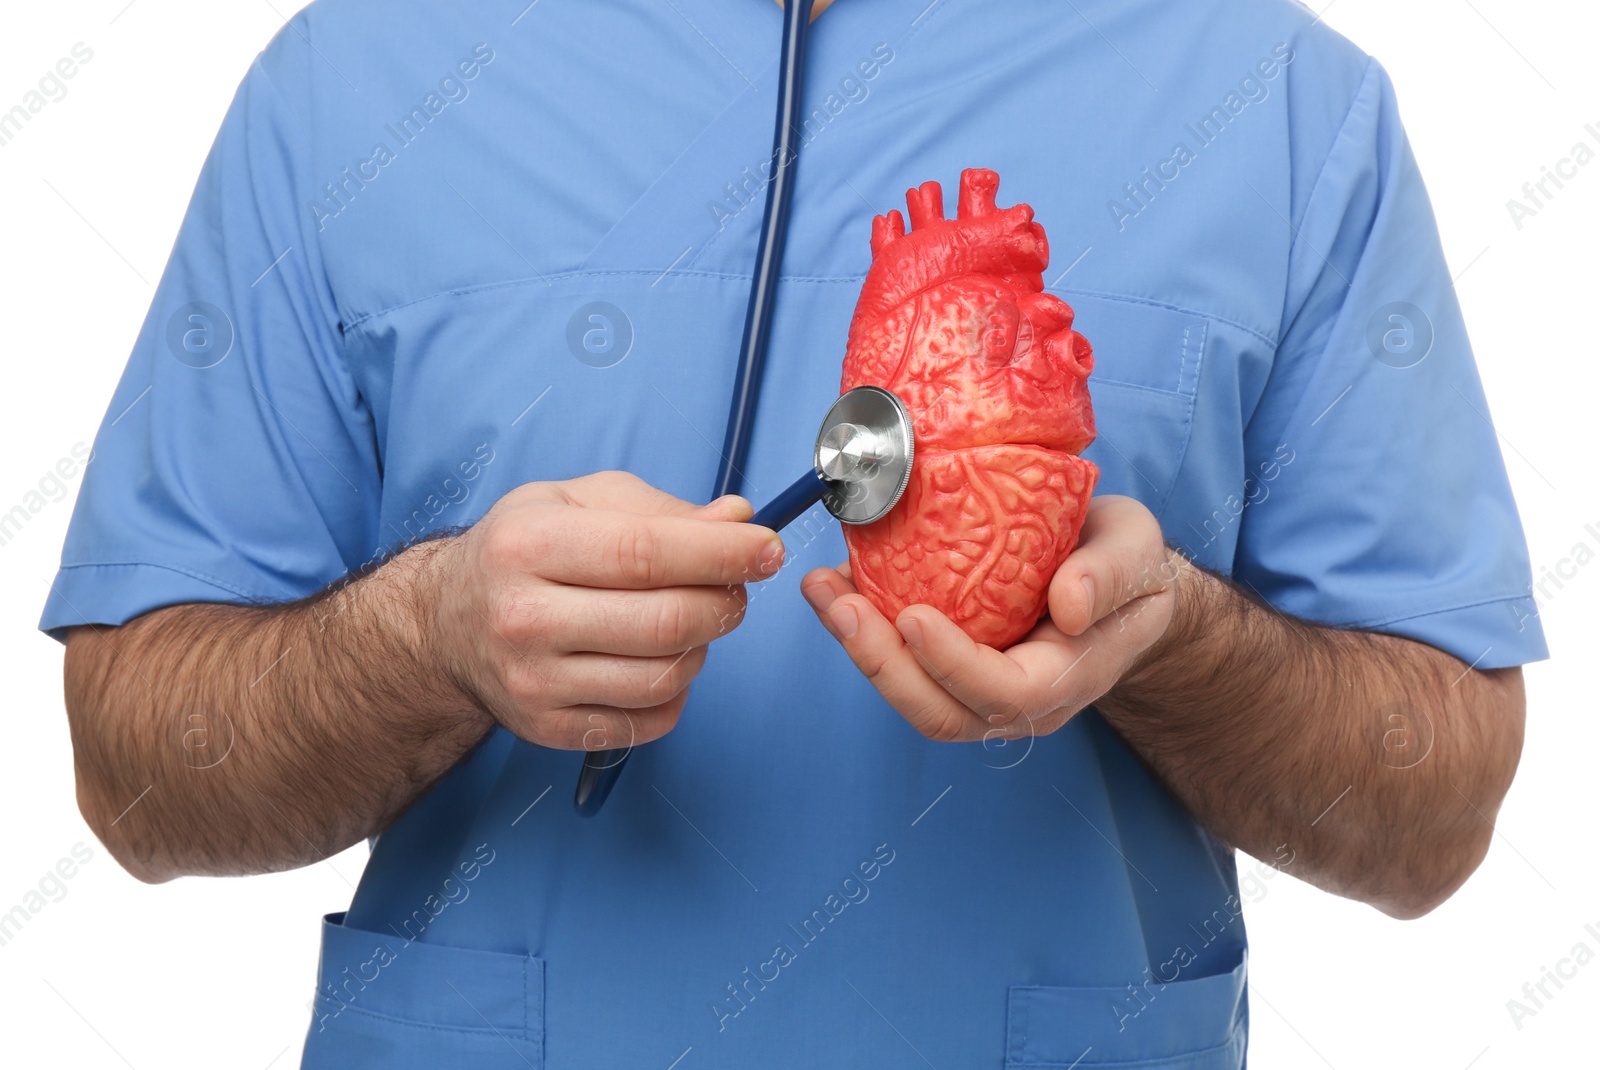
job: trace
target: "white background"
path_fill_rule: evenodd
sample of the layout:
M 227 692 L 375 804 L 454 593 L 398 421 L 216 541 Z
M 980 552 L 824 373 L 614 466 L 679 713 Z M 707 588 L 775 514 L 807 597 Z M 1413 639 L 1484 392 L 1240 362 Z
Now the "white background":
M 0 914 L 17 904 L 81 841 L 95 855 L 0 953 L 0 1062 L 87 1067 L 294 1067 L 308 1018 L 318 915 L 347 904 L 365 848 L 289 875 L 143 886 L 119 870 L 78 817 L 60 683 L 60 647 L 34 630 L 71 512 L 70 494 L 49 505 L 0 552 L 0 638 L 7 694 Z M 1600 955 L 1600 881 L 1594 820 L 1600 737 L 1594 697 L 1600 564 L 1588 565 L 1553 593 L 1542 613 L 1554 659 L 1528 669 L 1530 712 L 1524 759 L 1487 862 L 1464 890 L 1428 918 L 1405 924 L 1277 875 L 1246 911 L 1252 938 L 1253 1065 L 1262 1068 L 1494 1068 L 1597 1065 L 1600 961 L 1589 964 L 1518 1028 L 1506 1004 L 1582 941 Z M 91 442 L 159 276 L 206 150 L 245 67 L 298 4 L 293 0 L 96 0 L 92 2 L 9 4 L 0 43 L 0 109 L 12 106 L 78 41 L 95 51 L 59 103 L 52 103 L 0 152 L 0 299 L 7 384 L 0 398 L 0 513 L 17 503 L 78 442 Z M 1600 495 L 1595 495 L 1600 159 L 1589 165 L 1519 231 L 1505 203 L 1600 127 L 1600 18 L 1593 4 L 1547 0 L 1334 0 L 1324 18 L 1387 65 L 1433 197 L 1539 575 L 1585 542 L 1600 549 Z

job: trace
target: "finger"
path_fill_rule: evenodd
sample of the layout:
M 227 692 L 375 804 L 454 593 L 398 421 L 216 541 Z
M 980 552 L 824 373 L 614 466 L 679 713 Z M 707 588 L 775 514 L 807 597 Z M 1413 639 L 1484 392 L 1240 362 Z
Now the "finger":
M 1099 662 L 1120 667 L 1111 677 L 1102 681 L 1102 691 L 1095 693 L 1095 697 L 1114 686 L 1121 674 L 1165 632 L 1173 612 L 1175 599 L 1171 593 L 1160 593 L 1135 599 L 1104 617 L 1083 634 L 1082 640 L 1094 653 L 1084 662 L 1086 668 Z M 1080 681 L 1080 685 L 1092 684 L 1095 674 L 1091 673 L 1089 679 Z
M 559 523 L 524 524 L 508 532 L 495 532 L 510 541 L 511 564 L 543 578 L 586 587 L 616 589 L 650 589 L 676 586 L 726 584 L 760 580 L 774 574 L 783 562 L 783 543 L 772 530 L 753 525 L 663 515 L 653 516 L 594 508 L 564 510 Z
M 646 709 L 666 702 L 687 688 L 704 664 L 707 648 L 699 647 L 671 657 L 637 658 L 587 653 L 571 654 L 556 660 L 550 673 L 550 693 L 557 702 L 601 705 L 624 709 Z
M 803 595 L 818 614 L 825 613 L 834 600 L 842 596 L 857 591 L 847 578 L 839 570 L 823 567 L 812 570 L 801 581 L 800 588 Z
M 1001 652 L 975 642 L 933 607 L 915 606 L 904 611 L 896 623 L 932 677 L 940 682 L 956 700 L 974 711 L 991 729 L 1026 725 L 1030 734 L 1048 734 L 1115 684 L 1115 669 L 1122 664 L 1123 648 L 1109 640 L 1115 621 L 1102 622 L 1083 637 L 1071 637 L 1045 619 L 1022 641 Z
M 850 592 L 835 599 L 817 616 L 841 644 L 855 665 L 889 703 L 924 736 L 938 741 L 970 741 L 983 737 L 983 723 L 928 675 L 897 629 L 860 594 Z
M 1083 663 L 1088 644 L 1065 634 L 1046 617 L 1022 641 L 1003 652 L 978 644 L 932 606 L 908 607 L 895 624 L 927 674 L 986 725 L 985 735 L 1023 723 L 1035 735 L 1051 731 L 1098 693 L 1090 675 L 1100 665 Z M 837 570 L 819 567 L 802 579 L 802 592 L 821 618 L 837 598 L 854 590 Z M 1081 703 L 1076 700 L 1079 695 L 1092 696 Z
M 701 519 L 728 521 L 742 523 L 749 521 L 754 516 L 754 507 L 748 500 L 739 495 L 729 494 L 697 508 L 687 515 Z
M 896 620 L 896 628 L 927 674 L 958 702 L 979 717 L 991 723 L 991 718 L 1012 719 L 1020 713 L 1029 696 L 1025 689 L 1028 683 L 1020 666 L 1006 654 L 971 639 L 962 629 L 934 607 L 919 605 L 906 608 Z
M 1051 619 L 1068 635 L 1081 635 L 1094 624 L 1137 598 L 1163 590 L 1171 578 L 1159 524 L 1147 508 L 1133 498 L 1109 495 L 1092 499 L 1077 547 L 1065 560 L 1052 579 L 1048 594 Z
M 674 656 L 728 634 L 742 622 L 747 604 L 747 592 L 741 583 L 721 586 L 676 587 L 642 591 L 622 591 L 547 584 L 538 591 L 541 613 L 560 625 L 550 630 L 553 648 L 559 652 L 586 652 L 637 657 Z
M 593 704 L 580 704 L 549 711 L 529 732 L 516 734 L 540 745 L 558 749 L 588 751 L 625 750 L 660 739 L 675 727 L 687 702 L 688 694 L 687 689 L 667 701 L 647 709 L 625 709 Z
M 1080 671 L 1076 680 L 1069 681 L 1084 646 L 1045 621 L 1035 628 L 1026 639 L 1002 651 L 974 642 L 960 627 L 932 607 L 916 606 L 905 610 L 896 623 L 931 677 L 986 724 L 990 734 L 1046 734 L 1056 729 L 1079 707 L 1072 704 L 1073 685 L 1087 674 Z
M 1074 710 L 1090 705 L 1116 685 L 1127 666 L 1130 653 L 1144 648 L 1144 641 L 1129 625 L 1146 606 L 1157 607 L 1160 599 L 1140 598 L 1095 624 L 1081 636 L 1068 636 L 1046 617 L 1024 640 L 1006 651 L 1022 664 L 1031 678 L 1052 680 L 1050 700 Z

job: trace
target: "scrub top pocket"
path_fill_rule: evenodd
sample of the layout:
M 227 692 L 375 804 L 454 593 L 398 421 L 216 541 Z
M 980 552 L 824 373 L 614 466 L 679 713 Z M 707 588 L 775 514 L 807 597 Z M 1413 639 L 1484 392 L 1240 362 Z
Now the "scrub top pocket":
M 1141 500 L 1159 519 L 1163 517 L 1189 446 L 1209 322 L 1206 318 L 1147 302 L 1062 291 L 1058 294 L 1075 310 L 1074 328 L 1084 334 L 1094 348 L 1095 368 L 1088 381 L 1098 438 L 1083 454 L 1102 469 L 1096 494 L 1123 494 Z
M 398 936 L 343 927 L 343 913 L 324 918 L 317 996 L 302 1063 L 303 1069 L 381 1067 L 390 1070 L 418 1070 L 469 1066 L 479 1070 L 540 1070 L 543 1065 L 544 1007 L 544 962 L 532 956 L 425 944 Z
M 1143 974 L 1120 986 L 1092 987 L 1012 986 L 1009 991 L 1005 1070 L 1242 1070 L 1247 1034 L 1246 955 L 1241 952 L 1238 965 L 1227 973 L 1191 978 L 1178 977 L 1167 983 Z

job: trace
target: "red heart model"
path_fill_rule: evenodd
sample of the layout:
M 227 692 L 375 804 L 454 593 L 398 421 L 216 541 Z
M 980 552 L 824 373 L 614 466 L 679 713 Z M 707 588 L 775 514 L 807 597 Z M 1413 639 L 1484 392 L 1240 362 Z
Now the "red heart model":
M 997 173 L 982 168 L 962 171 L 957 218 L 944 219 L 941 186 L 933 181 L 907 193 L 910 234 L 898 209 L 873 219 L 872 259 L 851 324 L 840 392 L 871 384 L 894 392 L 906 404 L 914 425 L 915 459 L 909 486 L 899 504 L 878 523 L 844 528 L 854 584 L 891 621 L 906 607 L 918 603 L 937 607 L 976 641 L 1002 649 L 1028 634 L 1046 610 L 1049 582 L 1077 541 L 1098 474 L 1097 466 L 1077 456 L 1096 436 L 1087 380 L 1093 365 L 1091 346 L 1072 326 L 1074 312 L 1063 300 L 1042 292 L 1049 245 L 1028 204 L 996 208 Z

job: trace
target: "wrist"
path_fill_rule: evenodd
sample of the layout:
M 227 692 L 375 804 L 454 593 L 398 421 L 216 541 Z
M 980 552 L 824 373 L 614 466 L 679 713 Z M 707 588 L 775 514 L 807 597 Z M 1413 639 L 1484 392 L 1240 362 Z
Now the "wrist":
M 408 548 L 381 567 L 370 579 L 377 582 L 371 608 L 378 628 L 386 634 L 386 647 L 394 652 L 392 664 L 379 670 L 393 673 L 392 681 L 411 692 L 406 698 L 442 716 L 447 723 L 490 719 L 470 685 L 463 660 L 453 639 L 455 633 L 444 603 L 455 586 L 453 562 L 457 559 L 458 537 L 429 539 Z

